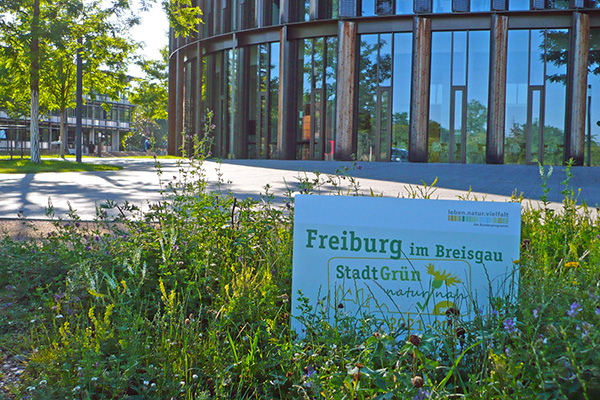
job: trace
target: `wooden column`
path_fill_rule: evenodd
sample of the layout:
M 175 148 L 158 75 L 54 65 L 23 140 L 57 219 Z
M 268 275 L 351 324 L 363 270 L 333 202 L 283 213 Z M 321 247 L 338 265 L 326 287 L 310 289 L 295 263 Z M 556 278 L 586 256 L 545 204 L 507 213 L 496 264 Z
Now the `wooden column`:
M 176 126 L 177 100 L 177 65 L 177 54 L 171 54 L 169 60 L 169 68 L 168 107 L 168 155 L 176 155 L 178 152 L 176 142 L 177 130 Z
M 486 163 L 491 164 L 504 164 L 505 118 L 506 88 L 507 54 L 508 26 L 508 17 L 496 14 L 493 14 L 491 22 L 490 49 L 490 67 L 489 80 L 488 103 L 487 130 L 486 153 Z
M 175 132 L 175 141 L 174 141 L 176 153 L 174 154 L 181 155 L 181 146 L 183 142 L 184 116 L 185 111 L 184 100 L 185 75 L 184 72 L 183 51 L 176 51 L 175 57 L 176 61 L 176 75 L 177 79 L 176 84 L 176 90 Z
M 565 162 L 572 158 L 576 166 L 584 164 L 586 113 L 587 85 L 590 24 L 589 15 L 577 12 L 573 16 L 570 51 L 569 52 L 567 95 L 567 103 L 565 130 Z
M 338 26 L 338 38 L 337 86 L 336 95 L 337 99 L 336 112 L 336 133 L 334 155 L 334 159 L 339 160 L 351 160 L 354 151 L 356 147 L 355 142 L 357 128 L 356 123 L 355 107 L 357 91 L 356 87 L 357 49 L 356 41 L 357 37 L 357 27 L 355 22 L 341 20 Z
M 195 100 L 194 109 L 192 110 L 192 114 L 194 121 L 195 132 L 192 133 L 202 138 L 204 134 L 203 117 L 203 112 L 204 106 L 202 102 L 203 73 L 203 57 L 201 45 L 199 41 L 196 47 L 196 64 L 195 78 L 196 76 L 194 91 L 194 96 Z
M 248 135 L 247 128 L 249 117 L 249 108 L 248 99 L 250 98 L 248 85 L 249 77 L 249 72 L 248 68 L 249 64 L 250 47 L 238 47 L 238 54 L 237 78 L 236 117 L 234 124 L 235 130 L 233 152 L 232 158 L 248 158 L 247 150 L 248 146 Z
M 297 42 L 288 40 L 288 29 L 285 25 L 280 32 L 280 79 L 279 81 L 278 128 L 277 155 L 272 158 L 287 159 L 295 159 L 295 143 L 297 127 L 297 106 L 296 96 L 297 94 L 296 73 L 298 61 Z
M 431 19 L 423 17 L 417 16 L 414 18 L 413 39 L 413 53 L 411 99 L 411 107 L 409 141 L 409 161 L 414 162 L 428 162 L 428 140 L 429 118 L 430 82 L 431 60 Z

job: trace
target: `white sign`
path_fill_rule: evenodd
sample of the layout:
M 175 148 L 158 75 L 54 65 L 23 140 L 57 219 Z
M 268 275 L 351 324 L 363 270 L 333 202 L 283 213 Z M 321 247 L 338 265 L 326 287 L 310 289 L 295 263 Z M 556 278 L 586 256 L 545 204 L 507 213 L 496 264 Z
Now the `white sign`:
M 295 200 L 292 301 L 293 317 L 299 317 L 299 291 L 314 309 L 322 308 L 330 318 L 338 311 L 357 316 L 373 315 L 385 322 L 390 330 L 407 328 L 409 332 L 418 332 L 436 326 L 447 319 L 447 311 L 468 319 L 474 315 L 476 306 L 482 312 L 488 312 L 490 291 L 495 295 L 502 294 L 509 279 L 516 285 L 517 279 L 514 262 L 519 258 L 521 212 L 520 203 L 505 203 L 336 196 L 296 195 Z M 291 326 L 300 334 L 303 327 L 295 318 Z

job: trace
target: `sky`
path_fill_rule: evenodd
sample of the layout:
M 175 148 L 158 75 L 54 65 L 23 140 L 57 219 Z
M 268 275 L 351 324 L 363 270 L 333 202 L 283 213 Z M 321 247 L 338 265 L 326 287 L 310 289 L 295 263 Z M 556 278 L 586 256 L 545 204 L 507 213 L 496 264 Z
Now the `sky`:
M 168 20 L 158 0 L 155 4 L 152 4 L 151 9 L 142 14 L 142 23 L 131 30 L 132 37 L 137 41 L 142 42 L 146 45 L 142 50 L 138 50 L 138 54 L 142 55 L 147 59 L 160 59 L 160 54 L 159 50 L 163 47 L 168 45 Z M 141 69 L 135 65 L 129 67 L 129 74 L 136 77 L 142 77 Z

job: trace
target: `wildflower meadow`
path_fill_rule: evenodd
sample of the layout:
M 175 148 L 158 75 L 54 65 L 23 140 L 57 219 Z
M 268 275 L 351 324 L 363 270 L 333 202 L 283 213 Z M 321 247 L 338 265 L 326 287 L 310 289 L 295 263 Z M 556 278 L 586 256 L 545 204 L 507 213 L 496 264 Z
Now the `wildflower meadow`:
M 85 227 L 73 211 L 66 220 L 47 211 L 57 230 L 23 242 L 5 236 L 0 242 L 0 347 L 5 354 L 22 355 L 25 371 L 0 397 L 26 399 L 454 399 L 600 399 L 600 227 L 597 211 L 577 201 L 577 192 L 569 188 L 569 169 L 565 178 L 562 210 L 552 210 L 544 197 L 539 207 L 514 196 L 513 201 L 523 203 L 521 254 L 514 266 L 519 270 L 518 296 L 516 283 L 489 299 L 491 312 L 466 320 L 458 313 L 448 312 L 446 322 L 436 329 L 414 334 L 401 327 L 392 331 L 364 316 L 351 314 L 341 307 L 334 310 L 335 318 L 327 318 L 322 307 L 291 291 L 294 192 L 322 195 L 359 195 L 358 184 L 344 169 L 333 175 L 319 175 L 314 179 L 299 178 L 284 204 L 276 204 L 267 186 L 261 200 L 239 200 L 227 191 L 227 182 L 220 182 L 219 190 L 208 190 L 202 163 L 207 143 L 198 143 L 189 161 L 182 162 L 176 179 L 164 179 L 163 198 L 143 214 L 131 204 L 108 204 L 98 207 L 95 227 Z M 309 327 L 301 338 L 290 330 L 292 317 Z M 413 191 L 412 197 L 436 198 L 434 186 Z M 291 311 L 291 298 L 301 298 L 301 314 Z M 549 172 L 541 168 L 542 186 Z

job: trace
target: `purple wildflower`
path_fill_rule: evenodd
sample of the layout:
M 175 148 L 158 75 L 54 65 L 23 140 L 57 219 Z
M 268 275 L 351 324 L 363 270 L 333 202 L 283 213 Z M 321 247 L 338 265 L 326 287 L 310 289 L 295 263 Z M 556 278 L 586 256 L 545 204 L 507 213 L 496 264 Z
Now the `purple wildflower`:
M 94 239 L 97 243 L 98 242 L 100 241 L 100 237 L 96 235 Z
M 307 377 L 307 381 L 305 384 L 305 386 L 309 388 L 312 386 L 312 382 L 310 378 L 316 373 L 316 369 L 315 371 L 313 364 L 309 364 L 308 366 L 304 368 L 305 376 Z
M 416 396 L 413 397 L 412 400 L 424 400 L 428 398 L 429 398 L 430 394 L 428 390 L 427 389 L 419 388 L 419 390 Z
M 77 221 L 75 224 L 76 227 L 79 227 L 80 225 L 79 221 L 78 223 Z
M 569 310 L 567 311 L 567 315 L 570 317 L 576 316 L 581 310 L 581 305 L 575 301 L 575 302 L 572 303 Z
M 516 332 L 517 330 L 516 325 L 514 320 L 510 318 L 508 318 L 504 320 L 503 324 L 506 331 L 511 334 Z
M 534 308 L 533 313 L 534 318 L 537 318 L 538 316 L 538 311 L 539 310 L 535 309 Z

